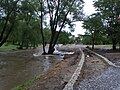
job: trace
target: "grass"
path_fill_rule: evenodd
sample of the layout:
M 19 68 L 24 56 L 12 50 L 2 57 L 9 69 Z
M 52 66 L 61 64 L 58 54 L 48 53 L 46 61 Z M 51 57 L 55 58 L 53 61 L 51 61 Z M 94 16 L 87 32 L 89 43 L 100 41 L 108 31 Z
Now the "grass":
M 94 48 L 98 48 L 105 49 L 112 49 L 112 45 L 110 44 L 111 45 L 107 44 L 109 45 L 94 45 Z M 85 47 L 90 46 L 88 47 L 92 47 L 92 45 L 84 45 Z
M 99 48 L 106 49 L 111 49 L 112 47 L 112 45 L 95 45 L 95 48 Z
M 107 44 L 109 45 L 94 45 L 94 48 L 97 49 L 113 49 L 112 46 L 112 44 Z M 116 50 L 119 50 L 120 46 L 119 48 L 119 45 L 116 45 Z M 92 48 L 92 45 L 84 45 L 86 48 L 88 46 Z
M 112 45 L 95 45 L 95 48 L 108 49 L 112 49 Z M 117 44 L 116 48 L 119 49 L 119 46 Z
M 14 45 L 9 44 L 9 45 L 4 44 L 4 45 L 0 47 L 0 52 L 4 52 L 13 50 L 17 48 L 17 47 L 18 46 Z

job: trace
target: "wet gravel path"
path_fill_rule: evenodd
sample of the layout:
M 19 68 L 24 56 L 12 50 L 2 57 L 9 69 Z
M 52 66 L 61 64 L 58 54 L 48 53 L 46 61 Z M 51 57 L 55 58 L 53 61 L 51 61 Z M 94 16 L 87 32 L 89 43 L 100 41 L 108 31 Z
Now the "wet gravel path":
M 94 77 L 91 79 L 82 81 L 78 86 L 76 90 L 120 90 L 120 68 L 110 67 L 109 68 L 105 70 L 102 74 L 96 77 Z

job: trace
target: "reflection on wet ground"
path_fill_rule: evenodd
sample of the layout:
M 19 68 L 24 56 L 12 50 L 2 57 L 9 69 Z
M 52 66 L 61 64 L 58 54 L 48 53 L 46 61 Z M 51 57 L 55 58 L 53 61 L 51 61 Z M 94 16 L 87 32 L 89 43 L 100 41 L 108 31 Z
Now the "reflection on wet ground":
M 48 69 L 56 63 L 60 61 L 62 59 L 61 57 L 57 55 L 51 56 L 42 56 L 42 55 L 35 57 L 33 56 L 33 52 L 29 50 L 30 51 L 25 51 L 9 52 L 0 52 L 0 90 L 9 90 L 14 87 L 29 80 L 37 75 L 41 74 L 42 73 Z

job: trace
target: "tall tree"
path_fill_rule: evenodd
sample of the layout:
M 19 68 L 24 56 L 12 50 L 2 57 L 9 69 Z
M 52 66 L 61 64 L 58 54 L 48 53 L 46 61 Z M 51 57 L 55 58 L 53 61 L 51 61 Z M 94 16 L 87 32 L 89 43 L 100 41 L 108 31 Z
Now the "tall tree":
M 114 51 L 116 48 L 116 47 L 118 40 L 117 35 L 118 37 L 119 29 L 118 28 L 120 24 L 118 21 L 120 21 L 118 19 L 120 12 L 120 2 L 119 4 L 120 1 L 118 0 L 96 0 L 98 1 L 95 0 L 94 3 L 94 5 L 97 11 L 99 11 L 100 14 L 101 12 L 101 16 L 104 22 L 104 24 L 106 27 L 106 32 L 109 36 L 111 39 Z
M 47 0 L 47 4 L 49 12 L 50 26 L 51 32 L 52 32 L 49 48 L 48 53 L 51 54 L 54 52 L 54 47 L 58 39 L 60 33 L 67 23 L 70 27 L 71 29 L 73 25 L 72 22 L 75 22 L 73 21 L 78 20 L 81 16 L 82 7 L 83 7 L 82 5 L 83 1 L 81 0 L 63 0 L 65 1 L 61 0 L 53 0 L 52 2 L 48 0 Z M 58 33 L 55 32 L 58 30 Z
M 47 54 L 52 54 L 54 51 L 55 50 L 54 47 L 56 44 L 61 31 L 66 27 L 66 24 L 67 26 L 68 24 L 72 31 L 73 23 L 74 22 L 78 20 L 79 22 L 81 19 L 82 14 L 83 2 L 84 4 L 83 0 L 43 0 L 45 1 L 41 0 L 38 0 L 39 4 L 39 8 L 35 8 L 37 7 L 35 6 L 30 2 L 32 0 L 27 0 L 31 6 L 32 6 L 36 13 L 36 14 L 38 17 L 40 24 L 41 34 L 43 41 L 43 54 L 46 54 L 45 47 L 45 40 L 44 36 L 45 36 L 43 32 L 44 29 L 43 28 L 44 22 L 47 22 L 47 26 L 50 30 L 51 31 L 51 35 L 49 44 L 49 48 Z
M 92 45 L 93 50 L 94 48 L 94 44 L 100 43 L 100 39 L 102 38 L 104 27 L 103 26 L 103 22 L 101 18 L 101 15 L 98 13 L 94 13 L 96 14 L 93 14 L 90 16 L 85 20 L 84 20 L 83 24 L 83 28 L 86 29 L 87 34 L 90 35 L 91 35 Z M 99 42 L 98 43 L 98 41 L 99 41 Z

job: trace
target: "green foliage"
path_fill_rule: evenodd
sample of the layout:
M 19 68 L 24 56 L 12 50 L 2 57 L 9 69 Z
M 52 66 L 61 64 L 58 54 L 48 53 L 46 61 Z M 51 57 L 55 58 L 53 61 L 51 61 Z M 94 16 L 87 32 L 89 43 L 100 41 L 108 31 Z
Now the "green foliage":
M 34 47 L 34 48 L 38 46 L 38 44 L 42 43 L 39 41 L 41 41 L 40 38 L 40 34 L 38 21 L 36 19 L 34 11 L 30 5 L 29 6 L 28 2 L 23 0 L 24 1 L 20 1 L 19 4 L 18 13 L 16 18 L 16 22 L 14 28 L 11 33 L 8 39 L 9 42 L 10 40 L 12 44 L 16 44 L 20 46 L 18 47 L 22 49 L 23 47 L 25 48 Z
M 69 38 L 71 35 L 72 34 L 65 31 L 62 31 L 60 34 L 59 38 L 58 39 L 58 43 L 66 45 L 64 44 L 70 44 L 71 43 L 71 39 Z
M 28 24 L 28 22 L 23 20 L 19 20 L 16 24 L 16 26 L 17 26 L 11 34 L 8 40 L 12 42 L 14 44 L 16 44 L 20 45 L 21 49 L 23 47 L 29 48 L 27 47 L 34 47 L 34 48 L 40 44 L 40 34 L 39 36 L 40 32 L 39 30 L 38 23 L 33 19 L 32 18 Z
M 92 43 L 91 44 L 92 39 L 90 35 L 83 35 L 81 36 L 82 42 L 84 45 L 91 45 Z
M 83 24 L 83 28 L 86 29 L 86 33 L 87 32 L 85 36 L 84 35 L 83 40 L 86 40 L 82 42 L 85 42 L 83 43 L 92 44 L 103 44 L 102 39 L 103 41 L 104 33 L 104 28 L 101 16 L 99 13 L 95 13 L 97 14 L 93 14 L 90 16 L 85 20 L 84 20 Z M 89 39 L 91 40 L 88 40 Z M 93 42 L 95 43 L 92 43 Z

